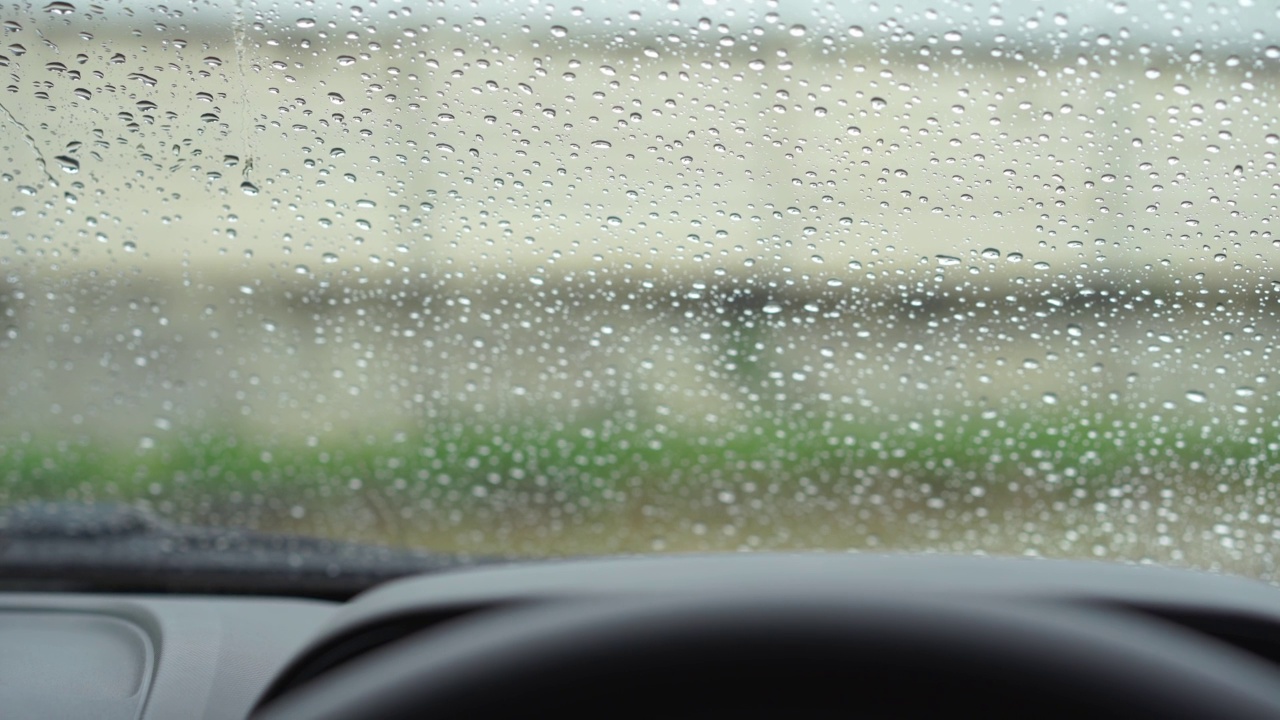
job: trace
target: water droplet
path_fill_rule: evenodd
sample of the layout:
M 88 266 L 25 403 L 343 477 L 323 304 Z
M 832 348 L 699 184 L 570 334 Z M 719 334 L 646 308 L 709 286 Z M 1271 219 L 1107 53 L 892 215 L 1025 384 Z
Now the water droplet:
M 53 159 L 63 171 L 69 174 L 75 174 L 79 172 L 80 168 L 80 164 L 78 160 L 72 157 L 65 155 L 59 155 Z
M 59 1 L 48 3 L 43 9 L 47 12 L 56 15 L 68 15 L 75 12 L 75 7 L 69 2 Z
M 240 188 L 245 195 L 251 196 L 255 196 L 259 194 L 259 190 L 257 186 L 248 181 L 245 181 L 240 184 Z
M 781 313 L 783 309 L 782 306 L 776 303 L 768 303 L 762 307 L 762 312 L 769 315 Z
M 937 261 L 940 266 L 955 266 L 961 264 L 962 260 L 960 258 L 952 256 L 939 254 L 935 256 Z
M 1206 403 L 1208 398 L 1206 394 L 1197 390 L 1188 390 L 1185 395 L 1188 400 L 1194 403 Z
M 550 28 L 550 34 L 556 38 L 565 38 L 570 33 L 564 26 L 556 25 Z
M 992 260 L 1001 258 L 1001 252 L 995 248 L 986 248 L 981 251 L 980 256 L 985 259 Z
M 327 96 L 331 103 L 336 104 L 342 104 L 346 101 L 340 93 L 334 92 L 330 92 Z
M 610 141 L 604 140 L 594 140 L 591 144 L 593 148 L 606 149 L 613 147 Z
M 315 19 L 311 18 L 298 18 L 295 23 L 296 27 L 303 29 L 307 29 L 314 28 L 317 24 Z
M 1051 405 L 1055 405 L 1059 403 L 1059 398 L 1057 394 L 1052 392 L 1047 392 L 1042 395 L 1042 401 L 1046 404 Z

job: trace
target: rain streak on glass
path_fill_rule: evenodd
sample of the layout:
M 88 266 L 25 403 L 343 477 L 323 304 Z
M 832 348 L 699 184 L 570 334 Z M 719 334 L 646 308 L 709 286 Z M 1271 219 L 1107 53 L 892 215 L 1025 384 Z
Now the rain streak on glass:
M 1280 419 L 1275 380 L 1280 241 L 1274 234 L 1280 118 L 1280 19 L 1262 3 L 1152 5 L 1104 3 L 811 3 L 509 4 L 14 3 L 0 4 L 0 504 L 38 498 L 135 503 L 176 522 L 300 533 L 453 551 L 534 554 L 814 548 L 1004 553 L 1150 560 L 1226 569 L 1275 580 Z

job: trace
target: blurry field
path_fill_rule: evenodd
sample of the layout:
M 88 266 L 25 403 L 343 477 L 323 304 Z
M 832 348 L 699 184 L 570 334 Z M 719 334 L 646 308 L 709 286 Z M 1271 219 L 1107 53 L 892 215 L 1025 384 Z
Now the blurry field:
M 541 554 L 773 548 L 926 549 L 1160 560 L 1272 577 L 1280 438 L 1267 343 L 1277 330 L 1261 296 L 1228 296 L 1210 306 L 1169 294 L 1127 298 L 1047 296 L 1038 303 L 1011 301 L 1006 315 L 993 297 L 930 308 L 876 300 L 874 314 L 826 296 L 776 298 L 789 309 L 770 314 L 714 294 L 668 312 L 625 312 L 585 301 L 564 312 L 561 334 L 498 332 L 486 316 L 516 327 L 546 311 L 538 304 L 519 312 L 492 296 L 474 295 L 466 309 L 418 316 L 374 295 L 330 316 L 256 301 L 252 307 L 272 324 L 243 325 L 218 338 L 190 334 L 202 321 L 167 312 L 183 306 L 151 287 L 146 302 L 90 302 L 85 308 L 119 307 L 114 323 L 83 316 L 79 335 L 111 347 L 111 362 L 59 365 L 12 342 L 1 357 L 11 377 L 29 378 L 8 390 L 26 408 L 0 448 L 4 501 L 33 498 L 140 501 L 174 521 L 300 532 L 473 553 Z M 37 397 L 58 398 L 67 410 L 45 412 Z M 145 332 L 96 335 L 124 323 Z M 59 328 L 26 328 L 56 338 Z M 345 326 L 340 344 L 326 334 Z
M 918 47 L 872 31 L 800 38 L 783 27 L 728 43 L 649 29 L 616 38 L 602 31 L 539 40 L 509 25 L 400 16 L 348 35 L 293 16 L 201 17 L 202 9 L 96 7 L 57 14 L 8 5 L 0 128 L 0 452 L 0 503 L 34 498 L 138 501 L 173 521 L 311 533 L 452 551 L 530 554 L 788 548 L 953 550 L 1156 560 L 1274 577 L 1280 398 L 1276 397 L 1275 152 L 1280 60 L 1260 48 L 1214 43 L 1193 52 L 1116 33 L 1066 48 L 1057 36 L 994 49 L 936 38 Z
M 1278 436 L 1263 439 L 1274 449 L 1260 457 L 1252 439 L 1203 437 L 1194 428 L 1138 427 L 1117 418 L 1082 418 L 1053 413 L 1014 419 L 970 420 L 935 434 L 911 429 L 814 422 L 765 422 L 698 436 L 629 430 L 605 422 L 569 427 L 552 421 L 433 428 L 431 445 L 328 443 L 319 448 L 208 435 L 128 453 L 111 446 L 35 443 L 6 447 L 0 458 L 6 500 L 34 497 L 141 501 L 172 520 L 309 533 L 468 553 L 532 554 L 805 548 L 1015 552 L 1186 563 L 1272 577 L 1272 548 L 1277 537 L 1271 512 L 1278 498 L 1272 468 Z M 1262 460 L 1233 468 L 1230 458 Z
M 192 290 L 141 277 L 115 290 L 71 282 L 24 284 L 3 296 L 18 322 L 0 344 L 0 371 L 6 379 L 0 499 L 136 500 L 177 522 L 298 532 L 471 553 L 535 554 L 786 548 L 949 550 L 1157 560 L 1273 577 L 1280 440 L 1271 345 L 1280 323 L 1271 313 L 1270 286 L 1231 293 L 1209 286 L 1120 283 L 1083 292 L 1058 286 L 1051 277 L 1019 296 L 979 293 L 952 269 L 928 267 L 913 277 L 934 294 L 859 296 L 825 286 L 757 291 L 747 285 L 682 292 L 639 284 L 534 286 L 528 298 L 500 286 L 481 291 L 443 287 L 420 295 L 399 288 L 314 291 L 282 279 L 286 293 Z

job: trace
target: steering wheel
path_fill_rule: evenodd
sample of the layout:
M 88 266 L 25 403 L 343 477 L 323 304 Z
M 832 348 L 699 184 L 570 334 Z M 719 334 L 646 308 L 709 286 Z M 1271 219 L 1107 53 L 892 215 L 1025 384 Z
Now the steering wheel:
M 508 717 L 799 717 L 801 713 L 855 717 L 933 717 L 948 715 L 999 717 L 1186 718 L 1280 718 L 1280 677 L 1260 660 L 1209 639 L 1134 613 L 1054 603 L 913 598 L 747 598 L 709 597 L 569 600 L 479 613 L 415 634 L 357 659 L 266 707 L 259 720 L 328 720 Z

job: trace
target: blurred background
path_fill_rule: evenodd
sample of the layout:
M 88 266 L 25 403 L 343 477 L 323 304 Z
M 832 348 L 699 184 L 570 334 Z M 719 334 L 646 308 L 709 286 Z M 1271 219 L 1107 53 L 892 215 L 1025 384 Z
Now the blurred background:
M 472 552 L 553 553 L 773 548 L 919 549 L 1110 557 L 1194 564 L 1272 577 L 1279 431 L 1274 385 L 1277 111 L 1280 23 L 1271 7 L 1150 8 L 1090 1 L 1056 11 L 1030 5 L 638 3 L 636 7 L 385 3 L 53 3 L 0 4 L 0 498 L 126 499 L 185 522 L 295 531 Z

